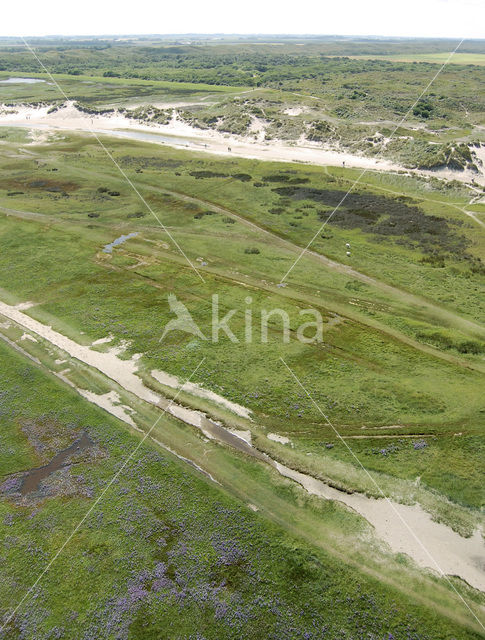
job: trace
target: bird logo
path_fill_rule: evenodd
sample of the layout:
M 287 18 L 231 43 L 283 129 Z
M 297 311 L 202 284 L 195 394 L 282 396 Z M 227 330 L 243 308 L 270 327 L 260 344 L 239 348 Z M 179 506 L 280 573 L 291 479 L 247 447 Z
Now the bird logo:
M 204 340 L 207 339 L 193 319 L 190 313 L 184 304 L 178 300 L 175 294 L 168 294 L 168 301 L 170 309 L 177 317 L 169 321 L 165 327 L 164 331 L 159 341 L 162 342 L 166 335 L 171 331 L 177 330 L 192 334 Z

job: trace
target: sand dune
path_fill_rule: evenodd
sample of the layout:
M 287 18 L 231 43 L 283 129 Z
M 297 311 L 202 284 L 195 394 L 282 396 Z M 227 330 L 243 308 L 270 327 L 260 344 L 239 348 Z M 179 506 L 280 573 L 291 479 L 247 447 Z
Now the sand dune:
M 350 168 L 380 171 L 403 171 L 428 176 L 469 182 L 473 179 L 478 183 L 485 183 L 485 175 L 479 175 L 466 171 L 436 170 L 437 171 L 411 170 L 389 160 L 363 156 L 305 141 L 289 143 L 278 140 L 264 142 L 247 137 L 235 136 L 208 129 L 204 130 L 194 127 L 178 118 L 175 111 L 169 124 L 143 124 L 138 120 L 130 119 L 117 112 L 110 114 L 90 116 L 77 110 L 71 101 L 54 113 L 48 113 L 49 107 L 17 106 L 13 108 L 0 107 L 0 125 L 29 127 L 34 131 L 39 128 L 48 131 L 93 131 L 99 134 L 112 134 L 147 142 L 163 144 L 177 148 L 184 148 L 213 154 L 283 162 L 299 162 L 322 166 L 344 166 Z M 33 133 L 33 145 L 45 142 L 45 136 Z M 167 103 L 166 107 L 174 106 Z

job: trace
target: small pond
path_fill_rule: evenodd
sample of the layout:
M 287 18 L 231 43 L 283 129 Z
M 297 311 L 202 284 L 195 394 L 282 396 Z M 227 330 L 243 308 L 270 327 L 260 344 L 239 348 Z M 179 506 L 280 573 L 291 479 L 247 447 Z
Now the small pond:
M 137 232 L 133 232 L 131 233 L 126 235 L 122 235 L 116 239 L 112 242 L 108 244 L 103 248 L 103 252 L 108 253 L 112 253 L 113 248 L 123 243 L 127 240 L 131 238 L 135 237 L 139 234 Z

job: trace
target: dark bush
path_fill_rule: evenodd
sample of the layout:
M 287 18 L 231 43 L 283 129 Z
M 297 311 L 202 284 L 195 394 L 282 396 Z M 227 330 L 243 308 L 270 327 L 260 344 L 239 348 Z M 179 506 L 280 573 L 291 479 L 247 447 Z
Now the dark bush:
M 197 179 L 212 178 L 224 178 L 229 177 L 229 175 L 224 173 L 219 172 L 215 172 L 207 170 L 202 170 L 198 171 L 192 171 L 188 174 Z
M 481 343 L 472 340 L 468 340 L 460 343 L 457 348 L 460 353 L 467 354 L 472 354 L 477 355 L 485 352 L 485 345 Z
M 273 175 L 264 176 L 264 180 L 267 182 L 284 182 L 288 184 L 296 185 L 301 184 L 305 184 L 309 182 L 309 178 L 304 178 L 294 177 L 290 175 L 286 174 L 271 174 Z
M 127 218 L 131 219 L 136 218 L 141 218 L 146 216 L 147 214 L 144 212 L 137 212 L 135 213 L 131 213 L 127 215 Z
M 413 115 L 423 118 L 429 118 L 434 109 L 430 102 L 426 100 L 420 100 L 413 109 Z
M 387 197 L 368 192 L 354 192 L 346 195 L 345 191 L 334 189 L 324 189 L 302 186 L 283 186 L 272 189 L 278 195 L 298 201 L 313 201 L 333 209 L 339 207 L 329 224 L 346 229 L 358 228 L 372 233 L 396 238 L 396 242 L 413 246 L 418 245 L 428 254 L 438 253 L 443 257 L 448 253 L 463 256 L 468 242 L 466 238 L 455 231 L 456 224 L 438 216 L 426 214 L 422 209 L 398 198 Z M 318 211 L 319 218 L 323 220 L 328 217 L 329 212 Z M 305 203 L 302 208 L 309 206 Z
M 432 254 L 426 256 L 421 259 L 421 263 L 429 265 L 436 268 L 443 268 L 446 266 L 445 261 L 443 256 L 436 254 Z

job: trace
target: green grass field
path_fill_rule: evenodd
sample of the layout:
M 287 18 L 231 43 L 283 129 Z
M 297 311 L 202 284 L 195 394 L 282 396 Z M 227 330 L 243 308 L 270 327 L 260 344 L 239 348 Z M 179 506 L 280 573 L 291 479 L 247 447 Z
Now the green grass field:
M 480 468 L 481 449 L 469 444 L 481 430 L 483 405 L 480 392 L 483 382 L 483 276 L 480 270 L 479 230 L 460 211 L 460 194 L 419 197 L 419 185 L 409 184 L 408 198 L 424 218 L 440 213 L 449 231 L 441 238 L 441 263 L 427 262 L 427 256 L 434 256 L 436 237 L 417 234 L 414 240 L 401 243 L 399 233 L 380 238 L 359 228 L 341 228 L 336 217 L 312 247 L 316 254 L 305 257 L 292 272 L 285 289 L 275 287 L 321 222 L 320 205 L 275 194 L 289 178 L 310 188 L 345 189 L 352 174 L 295 167 L 289 169 L 248 161 L 222 162 L 175 151 L 110 140 L 110 149 L 144 191 L 145 197 L 195 264 L 203 257 L 206 282 L 202 284 L 171 241 L 116 174 L 116 170 L 92 143 L 77 137 L 40 148 L 42 160 L 34 180 L 22 178 L 38 160 L 9 160 L 10 173 L 3 173 L 5 211 L 20 212 L 3 216 L 0 286 L 21 299 L 40 303 L 30 312 L 80 339 L 80 331 L 93 340 L 112 333 L 118 340 L 129 339 L 131 353 L 145 353 L 144 367 L 184 375 L 204 355 L 208 360 L 196 376 L 199 382 L 250 408 L 269 430 L 289 432 L 297 447 L 325 459 L 329 457 L 321 443 L 335 438 L 311 404 L 286 391 L 287 378 L 278 360 L 281 355 L 303 374 L 317 401 L 347 435 L 357 435 L 363 425 L 369 428 L 395 424 L 397 417 L 404 433 L 425 433 L 437 439 L 421 458 L 409 447 L 386 458 L 372 454 L 376 442 L 361 443 L 371 468 L 411 480 L 423 471 L 423 481 L 465 507 L 480 507 L 483 502 Z M 244 311 L 249 291 L 255 319 L 263 308 L 285 308 L 296 330 L 300 305 L 316 306 L 327 321 L 336 314 L 341 321 L 325 330 L 322 345 L 282 344 L 277 320 L 271 324 L 269 345 L 259 344 L 260 328 L 255 323 L 253 345 L 244 344 Z M 211 295 L 217 291 L 224 309 L 240 309 L 231 327 L 241 340 L 237 345 L 223 339 L 215 345 L 176 332 L 168 336 L 162 349 L 158 341 L 170 316 L 166 296 L 174 292 L 187 304 L 204 332 L 209 333 Z M 358 193 L 378 206 L 401 206 L 400 196 L 387 194 L 371 175 L 369 186 Z M 102 247 L 118 235 L 136 230 L 140 236 L 117 248 L 112 255 L 102 254 Z M 465 454 L 478 475 L 472 482 L 462 463 Z M 437 471 L 447 458 L 452 476 L 446 479 Z M 327 268 L 317 256 L 318 251 L 337 262 Z M 119 197 L 99 192 L 99 188 L 121 189 Z M 347 454 L 338 442 L 330 457 Z M 56 255 L 68 261 L 62 271 L 57 270 Z M 352 257 L 345 256 L 345 242 L 351 240 Z M 274 372 L 269 380 L 265 366 L 269 358 Z M 243 361 L 248 372 L 244 377 L 236 375 Z M 450 434 L 460 431 L 465 437 L 450 439 Z M 21 211 L 33 212 L 37 218 L 29 219 Z M 247 247 L 259 250 L 259 254 L 246 254 Z M 210 177 L 199 177 L 201 167 Z M 252 180 L 231 178 L 239 174 Z
M 146 101 L 155 96 L 164 98 L 168 100 L 192 99 L 199 100 L 210 95 L 216 98 L 240 93 L 248 88 L 242 87 L 216 86 L 200 83 L 173 82 L 158 80 L 147 80 L 140 78 L 127 79 L 106 77 L 93 75 L 80 75 L 74 76 L 60 73 L 55 75 L 55 79 L 71 99 L 102 104 L 109 104 L 132 98 L 142 99 Z M 27 84 L 0 84 L 0 100 L 5 101 L 23 102 L 32 100 L 39 101 L 58 101 L 60 97 L 58 88 L 47 78 L 45 73 L 39 71 L 26 74 L 19 74 L 14 77 L 20 78 L 25 77 L 43 80 L 43 83 Z M 5 80 L 12 77 L 12 73 L 0 72 L 0 80 Z
M 7 568 L 1 585 L 3 613 L 16 605 L 81 518 L 93 507 L 85 523 L 2 632 L 4 638 L 70 636 L 81 637 L 174 638 L 197 632 L 208 638 L 277 636 L 322 638 L 325 634 L 371 632 L 405 638 L 410 631 L 418 637 L 475 638 L 453 595 L 401 563 L 400 570 L 408 573 L 407 590 L 393 585 L 397 565 L 391 558 L 384 574 L 367 543 L 359 549 L 369 563 L 363 574 L 356 566 L 360 552 L 343 556 L 345 536 L 359 537 L 366 534 L 364 522 L 332 503 L 314 503 L 272 476 L 263 467 L 229 453 L 223 448 L 205 445 L 201 438 L 164 419 L 158 430 L 171 429 L 172 447 L 184 442 L 192 457 L 201 449 L 206 451 L 204 464 L 226 482 L 231 497 L 172 456 L 144 443 L 110 488 L 107 484 L 140 438 L 127 432 L 126 427 L 97 408 L 92 408 L 76 394 L 1 343 L 2 445 L 10 454 L 2 465 L 1 503 L 2 557 Z M 88 433 L 93 446 L 71 459 L 71 464 L 52 474 L 39 491 L 21 500 L 18 490 L 23 471 L 47 462 L 54 452 L 77 439 L 82 432 Z M 447 618 L 429 608 L 437 593 L 441 604 L 448 602 Z M 410 593 L 418 585 L 422 597 L 420 605 L 413 603 Z M 258 515 L 242 503 L 249 498 L 263 511 Z M 103 498 L 95 507 L 92 501 L 103 493 Z
M 327 207 L 310 199 L 298 200 L 274 192 L 287 188 L 288 178 L 310 189 L 344 190 L 353 173 L 276 165 L 234 160 L 230 163 L 170 150 L 110 140 L 110 149 L 144 192 L 145 197 L 195 264 L 206 261 L 202 284 L 175 246 L 91 141 L 77 137 L 36 148 L 42 159 L 8 160 L 10 171 L 2 173 L 3 204 L 0 286 L 18 298 L 39 303 L 30 313 L 83 341 L 114 335 L 118 341 L 129 338 L 131 353 L 144 353 L 143 367 L 184 375 L 204 355 L 208 360 L 196 376 L 199 382 L 250 408 L 268 430 L 289 433 L 298 448 L 326 460 L 325 441 L 336 439 L 309 401 L 298 401 L 298 389 L 288 395 L 288 379 L 278 360 L 281 355 L 300 372 L 317 400 L 346 435 L 357 435 L 363 425 L 369 428 L 401 423 L 401 433 L 430 434 L 434 442 L 423 456 L 407 446 L 395 456 L 375 456 L 375 441 L 360 444 L 371 468 L 410 480 L 423 472 L 422 481 L 465 507 L 481 507 L 483 498 L 480 470 L 481 448 L 471 444 L 481 431 L 484 333 L 481 326 L 484 277 L 480 270 L 479 230 L 460 211 L 460 194 L 419 195 L 419 186 L 403 180 L 400 189 L 410 189 L 406 197 L 425 222 L 439 220 L 440 237 L 417 233 L 414 239 L 401 243 L 400 230 L 380 237 L 359 227 L 342 228 L 336 216 L 312 247 L 316 253 L 305 257 L 292 272 L 285 289 L 276 286 L 320 224 Z M 278 320 L 271 322 L 269 344 L 260 344 L 260 327 L 255 321 L 253 345 L 244 343 L 244 310 L 249 292 L 254 318 L 259 318 L 263 308 L 284 308 L 288 313 L 295 332 L 301 305 L 317 307 L 327 321 L 336 316 L 341 320 L 324 331 L 323 345 L 282 344 Z M 159 339 L 170 316 L 167 294 L 176 293 L 189 308 L 204 332 L 209 334 L 211 295 L 218 292 L 223 309 L 239 309 L 231 325 L 239 344 L 223 339 L 215 345 L 174 331 L 161 347 Z M 360 189 L 354 207 L 365 197 L 375 206 L 397 207 L 397 219 L 403 202 L 392 187 L 371 176 L 369 186 Z M 107 256 L 100 249 L 120 234 L 136 231 L 140 234 Z M 448 459 L 450 478 L 438 473 L 444 459 Z M 337 443 L 330 457 L 347 456 L 344 448 Z M 474 475 L 463 469 L 463 456 L 469 456 Z M 336 261 L 325 267 L 317 253 Z M 344 254 L 347 240 L 353 248 L 350 259 Z M 98 189 L 120 190 L 112 197 Z M 29 173 L 33 164 L 38 165 L 34 181 Z M 243 362 L 247 372 L 243 378 L 237 374 Z M 58 259 L 66 260 L 65 268 L 58 271 Z M 267 361 L 272 363 L 272 377 L 267 376 Z M 435 242 L 443 253 L 435 259 Z M 248 247 L 260 253 L 246 254 Z M 464 435 L 449 439 L 455 431 Z
M 102 638 L 122 640 L 213 638 L 372 638 L 386 640 L 469 640 L 482 636 L 473 615 L 483 611 L 483 594 L 455 576 L 446 581 L 381 543 L 366 520 L 337 501 L 317 499 L 261 461 L 261 454 L 348 493 L 379 497 L 374 481 L 394 501 L 422 507 L 435 520 L 468 537 L 484 522 L 485 230 L 479 223 L 483 204 L 469 204 L 478 187 L 431 177 L 368 171 L 356 185 L 360 170 L 222 157 L 102 135 L 102 140 L 117 164 L 139 191 L 139 197 L 93 137 L 58 130 L 37 143 L 26 129 L 1 126 L 0 131 L 0 302 L 34 304 L 23 312 L 83 346 L 112 336 L 99 350 L 119 347 L 122 360 L 138 354 L 137 371 L 147 387 L 169 399 L 176 393 L 150 375 L 156 369 L 191 381 L 251 410 L 251 420 L 183 390 L 178 400 L 233 429 L 250 430 L 257 459 L 220 443 L 124 389 L 104 374 L 0 316 L 0 474 L 0 603 L 5 620 L 90 506 L 89 517 L 3 630 L 0 639 Z M 226 61 L 237 45 L 227 42 L 218 51 L 204 44 L 206 71 L 200 73 L 201 54 L 180 49 L 176 68 L 170 53 L 154 46 L 136 78 L 124 74 L 139 54 L 130 47 L 123 54 L 119 77 L 103 76 L 112 66 L 117 49 L 100 52 L 86 48 L 72 67 L 73 53 L 47 47 L 43 52 L 69 96 L 94 109 L 164 100 L 196 103 L 183 117 L 199 121 L 222 113 L 223 126 L 243 127 L 246 109 L 266 108 L 275 130 L 283 128 L 290 139 L 305 125 L 304 115 L 291 127 L 280 113 L 299 102 L 294 93 L 313 93 L 318 78 L 301 74 L 312 69 L 323 45 L 305 42 L 303 57 L 292 43 L 285 43 L 286 68 L 277 56 L 270 66 L 266 45 L 241 45 L 242 64 Z M 398 117 L 397 102 L 384 100 L 380 61 L 339 59 L 329 64 L 317 117 L 325 111 L 338 132 L 362 137 L 360 104 L 349 118 L 335 110 L 353 101 L 340 76 L 362 65 L 359 79 L 378 89 L 366 117 Z M 440 145 L 460 145 L 482 118 L 480 100 L 472 95 L 476 68 L 445 73 L 439 91 L 445 95 L 461 73 L 463 98 L 473 117 L 460 123 L 454 93 L 443 108 L 453 124 L 437 134 Z M 160 340 L 172 315 L 168 301 L 172 294 L 185 305 L 205 336 L 210 337 L 215 293 L 237 341 L 222 334 L 217 342 L 175 330 Z M 21 496 L 21 483 L 27 471 L 44 465 L 86 433 L 92 443 L 45 479 L 36 492 Z M 396 74 L 400 102 L 411 91 L 412 57 L 437 66 L 446 52 L 419 48 L 411 57 L 404 45 Z M 0 102 L 60 102 L 54 86 L 0 85 Z M 136 429 L 81 397 L 74 388 L 99 396 L 115 393 Z M 1 76 L 37 76 L 24 55 L 0 49 Z M 323 319 L 323 342 L 298 341 L 303 310 L 316 309 Z M 393 152 L 426 164 L 431 126 Z M 282 320 L 276 313 L 269 321 L 265 342 L 261 316 L 277 308 L 289 318 L 289 343 L 282 341 Z M 248 103 L 243 95 L 254 84 L 248 71 L 257 57 L 262 81 Z M 155 427 L 111 487 L 109 481 L 156 421 Z M 221 84 L 213 84 L 213 63 L 224 50 Z M 289 365 L 315 400 L 310 401 L 281 361 Z M 136 235 L 106 253 L 105 246 L 128 233 Z M 483 51 L 458 54 L 478 61 Z M 352 55 L 329 45 L 327 54 Z M 281 87 L 271 74 L 281 68 Z M 364 50 L 354 55 L 388 55 Z
M 381 58 L 392 61 L 413 62 L 423 62 L 435 64 L 442 64 L 448 61 L 450 57 L 451 51 L 450 52 L 430 53 L 401 54 L 385 55 Z M 449 61 L 450 64 L 469 65 L 477 65 L 481 66 L 485 65 L 485 53 L 462 53 L 458 51 L 453 55 Z M 357 59 L 371 59 L 373 56 L 352 56 Z

